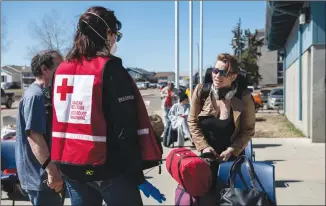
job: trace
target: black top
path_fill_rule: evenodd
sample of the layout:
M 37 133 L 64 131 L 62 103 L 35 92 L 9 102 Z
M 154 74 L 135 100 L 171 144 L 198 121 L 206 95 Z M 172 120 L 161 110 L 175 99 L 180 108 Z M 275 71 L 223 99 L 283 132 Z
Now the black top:
M 233 113 L 231 109 L 231 113 L 228 119 L 224 120 L 219 119 L 214 116 L 199 116 L 199 119 L 200 125 L 203 131 L 205 138 L 210 146 L 219 154 L 223 152 L 225 150 L 231 145 L 231 143 L 230 139 L 235 129 L 235 125 L 233 119 Z

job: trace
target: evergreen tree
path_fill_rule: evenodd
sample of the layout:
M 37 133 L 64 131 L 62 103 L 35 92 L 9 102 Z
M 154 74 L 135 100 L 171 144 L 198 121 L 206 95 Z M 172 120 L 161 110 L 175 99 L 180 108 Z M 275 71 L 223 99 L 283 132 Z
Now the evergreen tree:
M 259 72 L 259 67 L 257 63 L 258 60 L 261 55 L 261 50 L 260 50 L 264 43 L 264 39 L 258 39 L 257 36 L 258 34 L 257 29 L 254 33 L 247 29 L 243 32 L 241 25 L 241 19 L 240 19 L 236 26 L 232 31 L 232 32 L 237 43 L 237 45 L 233 45 L 234 55 L 238 57 L 240 66 L 243 69 L 247 71 L 248 85 L 254 85 L 254 86 L 258 85 L 262 78 Z
M 235 39 L 236 43 L 236 45 L 232 45 L 232 47 L 234 51 L 234 56 L 236 56 L 240 61 L 241 59 L 241 54 L 244 52 L 245 44 L 244 38 L 243 31 L 241 28 L 241 17 L 235 27 L 232 31 L 233 35 L 233 39 Z

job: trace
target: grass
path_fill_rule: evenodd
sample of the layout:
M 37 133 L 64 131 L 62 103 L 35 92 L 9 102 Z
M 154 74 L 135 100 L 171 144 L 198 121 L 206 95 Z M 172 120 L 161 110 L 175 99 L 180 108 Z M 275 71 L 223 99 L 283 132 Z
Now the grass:
M 285 127 L 287 127 L 289 131 L 296 135 L 296 136 L 300 136 L 302 137 L 305 135 L 300 131 L 302 130 L 300 130 L 293 125 L 286 117 L 287 116 L 282 116 L 285 118 L 284 125 L 285 123 Z
M 291 123 L 286 117 L 286 116 L 275 113 L 270 114 L 266 113 L 257 113 L 256 116 L 256 126 L 255 133 L 254 137 L 258 137 L 256 138 L 262 137 L 269 138 L 267 137 L 276 138 L 283 138 L 304 137 L 304 134 Z

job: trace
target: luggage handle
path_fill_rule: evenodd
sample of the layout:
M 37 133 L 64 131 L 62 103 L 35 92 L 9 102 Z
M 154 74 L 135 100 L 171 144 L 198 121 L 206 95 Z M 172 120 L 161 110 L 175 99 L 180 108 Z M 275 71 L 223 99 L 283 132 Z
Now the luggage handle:
M 246 156 L 242 155 L 237 158 L 232 165 L 229 172 L 229 183 L 231 188 L 234 188 L 234 181 L 235 183 L 236 174 L 239 172 L 241 173 L 241 166 L 244 161 L 246 163 L 246 167 L 249 173 L 250 181 L 250 185 L 252 188 L 256 188 L 255 183 L 255 177 L 253 173 L 253 169 L 249 163 L 248 162 L 248 158 L 247 160 Z M 237 169 L 239 170 L 238 172 Z
M 213 154 L 215 153 L 209 152 L 204 152 L 206 153 L 202 153 L 198 156 L 202 158 L 207 158 L 215 160 L 215 159 L 219 159 L 220 158 L 216 157 L 217 156 Z
M 219 163 L 223 162 L 223 160 L 215 155 L 213 154 L 215 153 L 209 152 L 204 152 L 206 153 L 202 153 L 198 156 L 201 158 L 207 163 L 211 163 L 204 160 L 204 159 L 208 159 L 210 161 Z
M 258 189 L 255 185 L 256 179 L 257 181 L 264 193 L 268 194 L 267 193 L 259 179 L 256 174 L 254 170 L 254 168 L 252 164 L 245 155 L 240 155 L 235 161 L 231 167 L 229 175 L 230 184 L 231 188 L 234 188 L 234 182 L 236 177 L 236 173 L 235 168 L 237 167 L 239 168 L 240 166 L 240 175 L 241 173 L 241 163 L 245 162 L 246 166 L 246 167 L 248 170 L 250 178 L 250 181 L 252 188 L 259 190 Z

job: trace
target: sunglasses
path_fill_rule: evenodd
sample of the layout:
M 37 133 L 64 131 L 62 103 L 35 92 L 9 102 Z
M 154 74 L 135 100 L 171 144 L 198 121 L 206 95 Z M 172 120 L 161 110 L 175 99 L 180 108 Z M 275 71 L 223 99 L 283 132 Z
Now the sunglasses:
M 121 39 L 123 35 L 121 32 L 118 31 L 115 33 L 116 37 L 116 41 L 119 42 Z
M 227 76 L 228 72 L 227 70 L 222 70 L 217 68 L 213 68 L 212 71 L 214 74 L 220 74 L 220 76 Z

